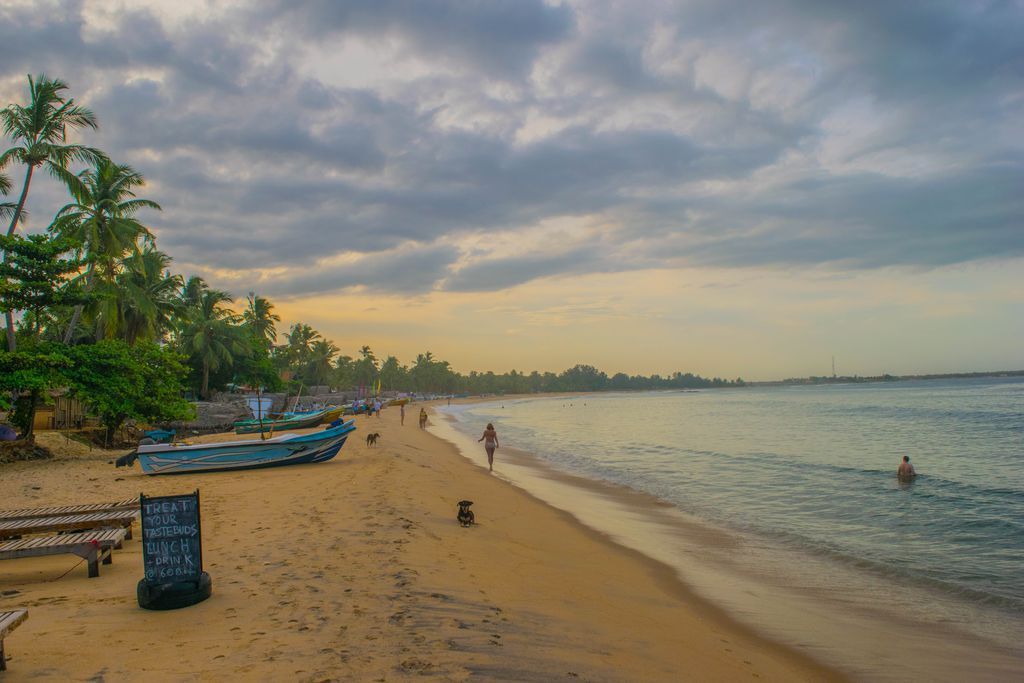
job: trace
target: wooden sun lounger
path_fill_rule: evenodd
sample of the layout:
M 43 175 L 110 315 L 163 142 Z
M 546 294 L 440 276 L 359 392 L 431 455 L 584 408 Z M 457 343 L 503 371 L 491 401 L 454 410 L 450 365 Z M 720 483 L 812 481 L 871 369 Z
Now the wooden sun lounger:
M 28 614 L 27 610 L 21 609 L 10 611 L 0 611 L 0 671 L 6 670 L 6 658 L 4 650 L 4 638 L 28 618 Z
M 74 554 L 88 561 L 88 577 L 99 577 L 99 563 L 112 564 L 112 549 L 120 548 L 127 535 L 126 528 L 116 528 L 97 531 L 47 536 L 39 536 L 9 541 L 0 543 L 0 560 L 59 554 Z
M 114 510 L 116 511 L 53 517 L 45 517 L 0 521 L 0 540 L 32 534 L 63 532 L 112 527 L 122 527 L 126 530 L 127 538 L 131 539 L 131 525 L 139 513 L 138 509 Z
M 85 504 L 52 507 L 30 508 L 7 510 L 0 510 L 0 521 L 45 517 L 63 516 L 75 514 L 95 513 L 134 508 L 138 508 L 139 499 L 136 497 L 117 502 Z

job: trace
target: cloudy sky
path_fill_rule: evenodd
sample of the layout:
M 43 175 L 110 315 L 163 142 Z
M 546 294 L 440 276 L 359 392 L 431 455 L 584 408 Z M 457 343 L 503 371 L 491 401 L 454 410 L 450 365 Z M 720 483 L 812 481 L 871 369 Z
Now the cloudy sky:
M 272 299 L 287 322 L 307 321 L 352 354 L 363 343 L 405 361 L 428 349 L 460 370 L 559 370 L 581 361 L 612 372 L 685 372 L 759 379 L 830 372 L 833 354 L 841 373 L 875 374 L 1023 368 L 1024 351 L 1024 3 L 963 0 L 907 2 L 802 0 L 739 1 L 344 0 L 153 1 L 0 0 L 0 102 L 24 101 L 26 73 L 61 77 L 100 120 L 101 130 L 80 136 L 147 177 L 146 194 L 165 209 L 146 217 L 177 268 L 242 297 L 251 289 Z M 31 230 L 42 230 L 63 198 L 52 180 L 33 188 Z

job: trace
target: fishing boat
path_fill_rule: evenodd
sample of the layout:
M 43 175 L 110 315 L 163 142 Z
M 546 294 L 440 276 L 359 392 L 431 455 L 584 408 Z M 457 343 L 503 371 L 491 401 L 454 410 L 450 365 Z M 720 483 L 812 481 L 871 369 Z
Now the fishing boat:
M 289 419 L 297 417 L 308 417 L 315 413 L 322 413 L 320 424 L 326 424 L 335 420 L 341 416 L 345 406 L 330 406 L 318 410 L 296 411 L 273 414 L 273 419 Z
M 308 428 L 320 424 L 328 413 L 334 411 L 324 410 L 314 412 L 298 414 L 283 418 L 256 420 L 246 420 L 233 423 L 235 434 L 243 434 L 273 431 L 284 431 Z
M 193 444 L 156 444 L 140 445 L 134 453 L 144 473 L 152 475 L 252 469 L 296 464 L 325 462 L 335 457 L 349 436 L 356 429 L 354 421 L 350 420 L 339 425 L 319 432 L 304 434 L 287 433 L 263 440 L 254 439 L 215 443 Z M 124 464 L 132 464 L 130 458 Z

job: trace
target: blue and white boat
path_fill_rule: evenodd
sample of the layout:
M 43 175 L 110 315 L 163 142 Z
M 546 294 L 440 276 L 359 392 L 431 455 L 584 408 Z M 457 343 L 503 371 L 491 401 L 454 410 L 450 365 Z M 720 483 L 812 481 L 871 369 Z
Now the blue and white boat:
M 355 428 L 353 419 L 318 432 L 306 434 L 285 433 L 265 440 L 254 439 L 215 443 L 195 444 L 154 444 L 140 445 L 135 452 L 143 472 L 150 475 L 250 469 L 329 461 L 337 454 Z

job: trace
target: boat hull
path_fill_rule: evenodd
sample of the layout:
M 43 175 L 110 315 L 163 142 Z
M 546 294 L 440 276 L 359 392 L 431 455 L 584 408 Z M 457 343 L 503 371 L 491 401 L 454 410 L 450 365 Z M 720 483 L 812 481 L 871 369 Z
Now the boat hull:
M 151 475 L 257 469 L 289 465 L 325 462 L 335 457 L 355 427 L 353 421 L 317 433 L 301 435 L 283 435 L 264 441 L 254 440 L 180 446 L 166 445 L 139 446 L 138 457 L 143 473 Z
M 285 419 L 263 420 L 262 424 L 257 420 L 248 420 L 234 423 L 235 434 L 243 434 L 276 431 L 283 431 L 308 428 L 318 425 L 329 411 L 320 411 L 316 413 L 296 416 Z

